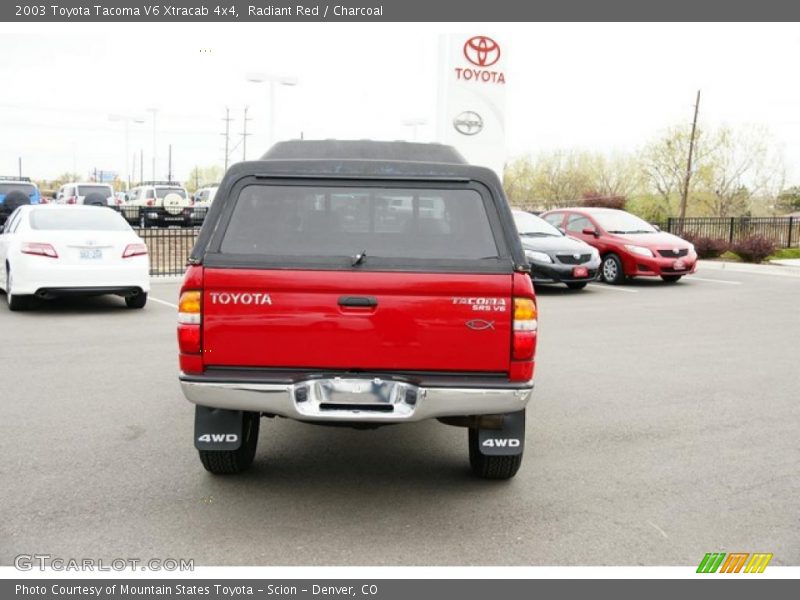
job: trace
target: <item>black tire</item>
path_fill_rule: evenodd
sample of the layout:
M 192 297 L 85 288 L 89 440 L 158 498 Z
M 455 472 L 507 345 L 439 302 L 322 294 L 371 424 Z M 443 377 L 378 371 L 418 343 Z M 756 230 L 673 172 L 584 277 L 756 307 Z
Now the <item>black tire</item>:
M 661 277 L 664 282 L 669 283 L 675 283 L 677 282 L 681 279 L 682 275 L 662 275 Z
M 484 455 L 480 452 L 478 430 L 470 427 L 468 435 L 470 465 L 474 474 L 479 477 L 486 479 L 499 480 L 506 480 L 512 478 L 518 471 L 522 462 L 523 454 L 511 456 L 488 456 Z
M 20 311 L 27 310 L 30 306 L 31 296 L 12 294 L 12 279 L 10 270 L 7 266 L 6 271 L 6 298 L 8 307 L 10 311 Z
M 108 206 L 106 198 L 102 195 L 98 193 L 89 193 L 84 199 L 84 205 L 95 206 Z
M 566 283 L 567 287 L 572 290 L 580 290 L 586 287 L 588 283 L 589 282 L 570 282 Z
M 6 195 L 4 200 L 3 207 L 8 214 L 9 215 L 20 206 L 31 204 L 30 198 L 25 193 L 18 190 L 13 190 Z
M 240 473 L 249 468 L 253 461 L 256 451 L 259 433 L 260 417 L 259 413 L 251 412 L 245 412 L 243 416 L 244 420 L 243 426 L 242 443 L 239 449 L 231 451 L 210 451 L 198 450 L 201 462 L 207 471 L 219 475 Z
M 133 296 L 129 296 L 125 297 L 125 301 L 127 308 L 138 309 L 144 308 L 146 304 L 147 300 L 147 292 L 142 292 Z
M 609 284 L 618 285 L 625 281 L 625 276 L 620 258 L 615 254 L 611 253 L 606 255 L 603 259 L 601 265 L 601 276 L 603 281 Z

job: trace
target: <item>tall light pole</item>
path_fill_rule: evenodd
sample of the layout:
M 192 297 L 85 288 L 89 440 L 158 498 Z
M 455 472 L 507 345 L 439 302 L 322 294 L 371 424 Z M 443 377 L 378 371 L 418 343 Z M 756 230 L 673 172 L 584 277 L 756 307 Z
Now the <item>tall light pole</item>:
M 157 180 L 156 171 L 157 158 L 156 131 L 156 119 L 158 108 L 156 107 L 150 107 L 146 110 L 152 113 L 153 117 L 153 145 L 152 154 L 153 152 L 152 161 L 152 176 L 153 180 Z
M 269 87 L 269 115 L 268 146 L 271 147 L 274 141 L 275 133 L 275 120 L 276 110 L 275 93 L 276 85 L 289 86 L 294 86 L 298 85 L 298 78 L 291 76 L 280 76 L 270 75 L 263 73 L 249 73 L 246 78 L 248 82 L 259 83 L 267 83 Z
M 108 119 L 113 122 L 124 121 L 125 147 L 125 171 L 128 190 L 131 186 L 131 165 L 129 149 L 129 127 L 131 122 L 137 124 L 142 124 L 145 122 L 142 118 L 133 116 L 116 114 L 109 114 Z

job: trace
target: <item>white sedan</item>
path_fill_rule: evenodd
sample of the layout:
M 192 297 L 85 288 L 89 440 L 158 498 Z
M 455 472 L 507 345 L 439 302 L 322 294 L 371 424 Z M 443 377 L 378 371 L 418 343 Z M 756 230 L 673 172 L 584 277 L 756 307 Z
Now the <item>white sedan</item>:
M 46 299 L 68 295 L 83 295 L 88 296 L 112 294 L 124 297 L 127 307 L 140 308 L 145 306 L 150 287 L 149 276 L 149 260 L 147 246 L 120 214 L 105 207 L 84 206 L 24 205 L 15 210 L 7 220 L 0 235 L 0 286 L 6 293 L 8 305 L 11 310 L 25 309 L 33 296 Z

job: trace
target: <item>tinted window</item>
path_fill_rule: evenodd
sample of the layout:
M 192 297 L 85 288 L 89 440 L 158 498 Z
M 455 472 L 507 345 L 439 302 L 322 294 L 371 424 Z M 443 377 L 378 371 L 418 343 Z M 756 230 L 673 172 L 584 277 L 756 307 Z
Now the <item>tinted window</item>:
M 186 192 L 183 188 L 171 187 L 155 187 L 156 196 L 160 199 L 164 199 L 167 194 L 177 194 L 183 198 L 186 198 Z
M 6 195 L 12 191 L 19 191 L 24 193 L 28 195 L 34 194 L 36 189 L 33 185 L 29 184 L 21 183 L 0 183 L 0 194 Z
M 568 217 L 566 230 L 574 232 L 582 232 L 584 228 L 590 228 L 594 229 L 594 225 L 592 223 L 587 217 L 580 215 L 573 214 Z
M 91 210 L 78 210 L 67 208 L 48 209 L 31 211 L 30 218 L 30 224 L 33 229 L 40 230 L 60 230 L 109 231 L 128 231 L 130 227 L 119 214 L 109 209 L 99 207 Z
M 113 195 L 112 189 L 110 186 L 98 185 L 79 185 L 78 188 L 78 196 L 87 196 L 91 194 L 98 194 L 104 197 L 109 197 Z
M 557 214 L 552 214 L 544 216 L 543 219 L 555 227 L 561 227 L 563 220 L 563 213 L 555 213 Z
M 352 256 L 366 250 L 367 257 L 382 258 L 435 259 L 460 259 L 473 260 L 496 257 L 498 253 L 482 198 L 475 190 L 428 190 L 250 185 L 242 189 L 220 248 L 222 253 L 281 256 L 328 257 Z

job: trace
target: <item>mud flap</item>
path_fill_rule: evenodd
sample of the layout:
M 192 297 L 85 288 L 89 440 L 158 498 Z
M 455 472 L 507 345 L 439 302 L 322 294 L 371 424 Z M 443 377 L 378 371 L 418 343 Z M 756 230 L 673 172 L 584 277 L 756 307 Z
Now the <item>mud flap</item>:
M 525 429 L 525 411 L 503 414 L 503 425 L 501 429 L 478 429 L 478 448 L 481 454 L 487 456 L 510 456 L 521 455 L 524 449 Z
M 218 409 L 197 405 L 195 415 L 194 440 L 195 446 L 198 450 L 209 451 L 231 451 L 239 449 L 242 443 L 244 420 L 244 411 Z

